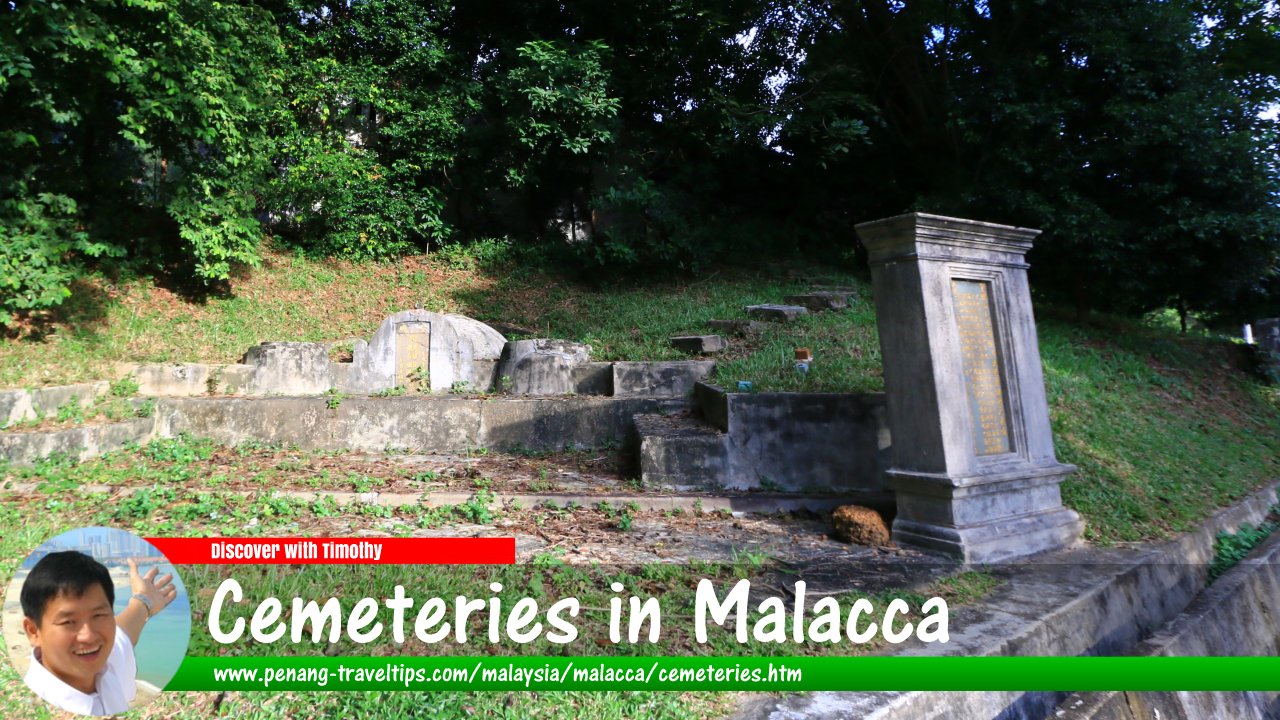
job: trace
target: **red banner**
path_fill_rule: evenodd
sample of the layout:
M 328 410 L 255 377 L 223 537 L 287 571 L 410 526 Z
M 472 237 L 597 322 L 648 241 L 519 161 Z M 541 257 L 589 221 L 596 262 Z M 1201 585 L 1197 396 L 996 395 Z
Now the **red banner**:
M 172 564 L 513 564 L 515 560 L 515 538 L 329 538 L 147 538 L 149 542 L 162 552 Z

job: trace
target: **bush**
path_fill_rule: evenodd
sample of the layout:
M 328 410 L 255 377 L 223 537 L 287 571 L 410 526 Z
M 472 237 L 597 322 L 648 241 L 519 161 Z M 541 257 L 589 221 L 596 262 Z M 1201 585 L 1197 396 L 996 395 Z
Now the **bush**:
M 82 258 L 121 254 L 120 249 L 108 244 L 92 242 L 76 222 L 76 202 L 67 196 L 43 193 L 28 198 L 23 187 L 16 199 L 8 199 L 0 203 L 0 235 L 6 239 L 0 245 L 0 325 L 12 326 L 21 316 L 55 307 L 71 294 L 69 285 L 84 273 Z

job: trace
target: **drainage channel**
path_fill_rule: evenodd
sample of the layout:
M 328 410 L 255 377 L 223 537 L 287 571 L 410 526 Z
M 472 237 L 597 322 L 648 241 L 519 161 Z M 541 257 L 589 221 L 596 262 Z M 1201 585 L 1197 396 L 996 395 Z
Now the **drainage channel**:
M 982 568 L 1007 582 L 989 598 L 952 615 L 950 642 L 945 645 L 907 645 L 898 655 L 998 656 L 1167 655 L 1275 655 L 1280 644 L 1275 607 L 1280 607 L 1280 535 L 1275 535 L 1245 561 L 1205 589 L 1217 533 L 1262 521 L 1277 500 L 1276 483 L 1213 516 L 1196 530 L 1164 543 L 1133 548 L 1077 548 L 1018 563 Z M 878 720 L 1045 720 L 1122 720 L 1252 718 L 1280 717 L 1276 694 L 1216 693 L 1114 693 L 1079 695 L 1044 692 L 912 692 L 818 692 L 781 697 L 749 696 L 740 706 L 734 720 L 805 720 L 863 718 Z
M 1199 594 L 1184 612 L 1129 653 L 1136 656 L 1280 656 L 1280 567 L 1280 533 L 1274 533 L 1239 564 Z M 1061 703 L 1052 716 L 1055 720 L 1148 720 L 1156 718 L 1195 720 L 1280 718 L 1280 692 L 1109 692 L 1103 693 L 1074 694 Z

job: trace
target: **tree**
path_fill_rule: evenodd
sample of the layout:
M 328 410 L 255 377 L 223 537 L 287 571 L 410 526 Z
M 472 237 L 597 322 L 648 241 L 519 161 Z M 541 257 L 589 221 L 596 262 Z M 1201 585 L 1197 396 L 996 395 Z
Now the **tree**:
M 54 306 L 69 294 L 68 283 L 82 272 L 85 258 L 131 253 L 144 258 L 168 255 L 163 232 L 149 232 L 135 221 L 152 210 L 164 213 L 182 242 L 181 256 L 202 280 L 226 278 L 233 263 L 256 261 L 260 231 L 253 217 L 255 187 L 266 168 L 259 112 L 274 94 L 275 34 L 265 15 L 248 5 L 177 1 L 125 0 L 96 4 L 11 3 L 0 16 L 0 142 L 7 161 L 0 173 L 0 232 L 15 240 L 0 247 L 0 321 L 12 322 L 15 315 Z
M 806 65 L 786 96 L 796 109 L 784 132 L 784 146 L 793 152 L 801 175 L 823 179 L 813 191 L 823 205 L 850 208 L 851 221 L 917 209 L 1045 228 L 1031 259 L 1039 286 L 1080 305 L 1136 312 L 1170 305 L 1201 310 L 1218 307 L 1273 270 L 1278 245 L 1271 123 L 1259 118 L 1259 107 L 1275 97 L 1277 37 L 1266 12 L 1238 13 L 1210 28 L 1203 20 L 1206 5 L 1182 1 L 1106 3 L 938 2 L 810 6 Z M 1221 4 L 1236 12 L 1243 4 Z

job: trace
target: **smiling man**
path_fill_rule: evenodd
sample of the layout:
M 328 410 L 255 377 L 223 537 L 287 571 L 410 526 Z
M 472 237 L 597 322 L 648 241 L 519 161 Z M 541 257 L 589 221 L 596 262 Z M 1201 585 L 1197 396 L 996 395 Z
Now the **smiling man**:
M 125 712 L 136 694 L 136 667 L 134 649 L 148 619 L 172 602 L 177 593 L 170 574 L 156 579 L 156 568 L 141 576 L 133 559 L 129 560 L 132 597 L 123 611 L 113 616 L 115 593 L 109 571 L 103 564 L 76 550 L 48 554 L 36 564 L 23 585 L 20 597 L 24 615 L 23 628 L 33 648 L 32 662 L 23 680 L 41 698 L 63 709 L 85 715 L 110 715 Z

